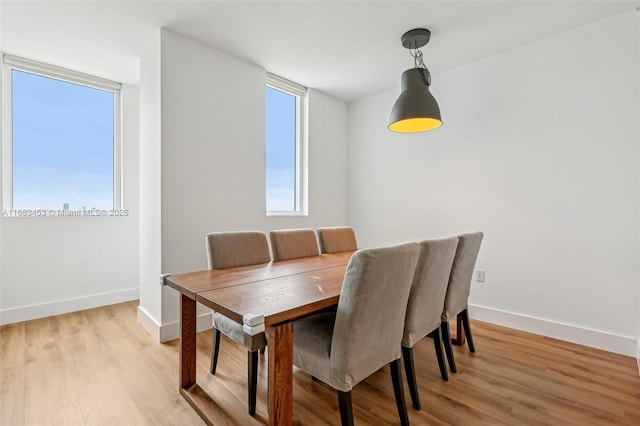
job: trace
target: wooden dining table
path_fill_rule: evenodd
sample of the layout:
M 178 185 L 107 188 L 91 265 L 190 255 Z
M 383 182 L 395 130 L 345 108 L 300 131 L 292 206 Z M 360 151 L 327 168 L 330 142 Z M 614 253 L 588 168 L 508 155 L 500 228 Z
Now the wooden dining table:
M 180 363 L 179 380 L 180 392 L 207 424 L 214 424 L 216 401 L 196 383 L 196 303 L 200 303 L 244 325 L 246 333 L 264 329 L 268 337 L 268 416 L 270 425 L 291 425 L 293 421 L 293 325 L 292 321 L 319 311 L 338 303 L 347 264 L 353 252 L 344 252 L 270 263 L 224 269 L 216 269 L 165 276 L 162 282 L 180 292 Z

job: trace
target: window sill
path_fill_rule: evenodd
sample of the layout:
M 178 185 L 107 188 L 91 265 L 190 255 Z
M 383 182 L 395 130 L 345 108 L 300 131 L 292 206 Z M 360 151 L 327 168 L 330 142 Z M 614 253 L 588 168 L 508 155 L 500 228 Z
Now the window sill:
M 286 211 L 267 211 L 266 214 L 267 217 L 274 216 L 308 216 L 308 212 L 304 212 Z

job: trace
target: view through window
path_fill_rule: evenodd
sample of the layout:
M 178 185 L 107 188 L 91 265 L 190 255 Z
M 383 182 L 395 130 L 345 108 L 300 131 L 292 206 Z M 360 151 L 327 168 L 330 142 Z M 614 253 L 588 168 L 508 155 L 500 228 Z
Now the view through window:
M 295 211 L 296 165 L 296 97 L 289 94 L 267 86 L 266 93 L 266 195 L 268 211 Z
M 58 75 L 62 73 L 58 68 L 53 76 L 47 75 L 46 68 L 41 72 L 36 72 L 9 64 L 9 79 L 10 111 L 9 136 L 5 142 L 5 152 L 12 154 L 4 159 L 5 173 L 5 197 L 4 209 L 9 208 L 16 211 L 44 209 L 49 210 L 111 209 L 120 208 L 119 165 L 117 150 L 119 120 L 118 115 L 119 91 L 76 82 L 73 74 L 66 80 Z
M 266 111 L 265 124 L 266 190 L 266 206 L 267 212 L 272 214 L 303 213 L 305 192 L 304 177 L 304 148 L 302 115 L 306 90 L 300 86 L 274 76 L 269 75 L 265 96 L 265 107 Z

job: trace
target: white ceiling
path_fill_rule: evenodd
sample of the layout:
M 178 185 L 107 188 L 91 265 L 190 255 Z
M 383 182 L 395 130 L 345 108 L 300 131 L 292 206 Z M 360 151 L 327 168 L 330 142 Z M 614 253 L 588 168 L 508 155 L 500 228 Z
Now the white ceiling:
M 347 101 L 351 101 L 398 85 L 401 72 L 413 66 L 413 59 L 400 43 L 400 36 L 407 30 L 417 27 L 426 27 L 432 31 L 431 41 L 423 50 L 425 62 L 433 74 L 596 20 L 640 6 L 639 0 L 538 1 L 338 1 L 252 1 L 12 1 L 0 0 L 0 49 L 5 52 L 66 67 L 131 84 L 139 84 L 139 57 L 160 27 L 164 27 L 258 65 L 274 73 Z

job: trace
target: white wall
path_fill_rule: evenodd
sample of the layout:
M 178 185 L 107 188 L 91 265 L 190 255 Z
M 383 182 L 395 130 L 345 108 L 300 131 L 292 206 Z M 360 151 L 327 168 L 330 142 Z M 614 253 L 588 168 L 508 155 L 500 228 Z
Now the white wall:
M 147 49 L 141 56 L 140 65 L 140 123 L 139 170 L 140 190 L 139 241 L 140 245 L 139 256 L 139 272 L 140 304 L 138 310 L 138 319 L 155 338 L 160 341 L 159 328 L 162 317 L 162 307 L 161 288 L 159 284 L 159 276 L 161 268 L 160 224 L 161 216 L 160 193 L 161 155 L 160 149 L 161 139 L 161 72 L 160 29 L 149 42 Z
M 390 109 L 400 89 L 383 92 L 350 105 L 350 219 L 364 245 L 443 236 L 483 229 L 485 236 L 477 267 L 486 270 L 486 283 L 472 286 L 472 316 L 623 353 L 635 354 L 638 329 L 639 187 L 639 68 L 637 17 L 633 11 L 566 32 L 433 76 L 432 89 L 442 109 L 444 126 L 436 131 L 415 135 L 394 135 L 386 129 Z
M 123 111 L 123 186 L 124 206 L 129 212 L 128 217 L 31 217 L 27 218 L 9 217 L 1 218 L 0 248 L 2 268 L 0 275 L 0 324 L 4 324 L 100 306 L 138 298 L 138 87 L 124 86 L 122 91 Z
M 309 215 L 302 217 L 267 217 L 265 213 L 264 116 L 265 70 L 259 67 L 174 33 L 162 30 L 161 41 L 161 269 L 154 280 L 141 281 L 141 294 L 154 293 L 162 297 L 162 312 L 157 325 L 161 327 L 159 334 L 151 332 L 162 340 L 177 337 L 178 303 L 177 292 L 169 288 L 160 289 L 157 284 L 160 272 L 174 273 L 207 269 L 204 234 L 211 231 L 254 229 L 267 232 L 272 229 L 291 227 L 313 227 L 347 223 L 347 160 L 348 106 L 315 90 L 309 93 Z M 141 309 L 148 311 L 145 300 L 141 300 Z M 142 324 L 147 320 L 138 316 Z M 144 242 L 140 250 L 146 251 Z

